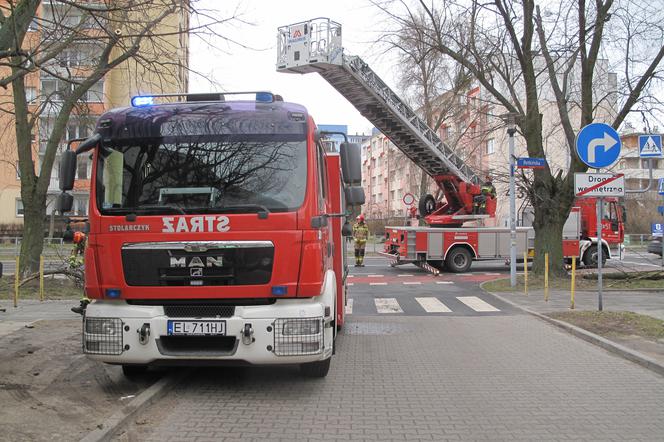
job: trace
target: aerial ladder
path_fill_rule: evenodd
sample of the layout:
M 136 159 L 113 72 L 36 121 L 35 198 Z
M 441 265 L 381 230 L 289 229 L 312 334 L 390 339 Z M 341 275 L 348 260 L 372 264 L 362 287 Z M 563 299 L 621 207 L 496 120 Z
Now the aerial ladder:
M 326 18 L 319 18 L 289 25 L 278 28 L 278 45 L 277 71 L 289 73 L 318 73 L 351 103 L 366 118 L 385 135 L 411 160 L 433 178 L 445 197 L 443 202 L 438 203 L 430 196 L 419 204 L 426 221 L 431 227 L 457 227 L 468 221 L 495 216 L 496 202 L 494 197 L 486 196 L 486 209 L 483 214 L 473 214 L 474 198 L 480 194 L 481 179 L 450 146 L 441 141 L 437 135 L 360 57 L 345 54 L 342 45 L 342 29 L 340 24 Z

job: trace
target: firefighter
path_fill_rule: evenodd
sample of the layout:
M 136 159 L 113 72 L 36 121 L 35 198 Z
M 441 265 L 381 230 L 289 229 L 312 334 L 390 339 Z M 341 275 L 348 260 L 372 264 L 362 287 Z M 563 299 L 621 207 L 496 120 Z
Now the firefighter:
M 363 215 L 360 215 L 356 218 L 357 222 L 353 228 L 353 238 L 354 240 L 356 267 L 364 267 L 363 263 L 365 251 L 365 247 L 368 235 L 368 228 L 364 221 L 365 220 Z
M 86 234 L 80 231 L 76 231 L 73 235 L 74 246 L 69 259 L 69 266 L 79 268 L 82 264 L 82 258 L 84 254 L 87 239 Z M 80 305 L 78 306 L 70 308 L 72 312 L 83 315 L 90 300 L 85 296 L 80 299 Z
M 495 187 L 492 183 L 492 180 L 490 176 L 486 176 L 485 182 L 480 189 L 480 195 L 475 196 L 473 200 L 473 214 L 486 214 L 486 203 L 489 198 L 496 198 L 496 191 Z

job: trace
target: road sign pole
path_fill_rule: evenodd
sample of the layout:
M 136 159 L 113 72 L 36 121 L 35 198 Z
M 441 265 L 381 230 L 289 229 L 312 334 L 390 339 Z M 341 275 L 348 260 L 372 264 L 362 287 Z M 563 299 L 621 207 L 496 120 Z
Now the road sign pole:
M 508 129 L 509 141 L 509 153 L 510 175 L 510 252 L 510 283 L 513 290 L 516 286 L 516 245 L 517 241 L 516 236 L 516 224 L 515 175 L 515 171 L 514 136 L 516 131 L 515 122 L 515 117 L 512 113 L 509 118 L 509 125 Z
M 603 310 L 603 294 L 602 261 L 603 257 L 602 236 L 602 227 L 603 205 L 603 198 L 599 197 L 597 200 L 597 211 L 596 209 L 597 217 L 597 257 L 598 279 L 598 310 L 601 311 Z

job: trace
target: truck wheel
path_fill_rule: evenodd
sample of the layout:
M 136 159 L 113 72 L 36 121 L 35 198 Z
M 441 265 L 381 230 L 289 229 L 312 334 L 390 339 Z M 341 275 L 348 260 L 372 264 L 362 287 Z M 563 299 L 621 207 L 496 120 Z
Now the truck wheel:
M 300 365 L 300 370 L 301 374 L 307 377 L 314 378 L 321 378 L 326 377 L 329 371 L 331 359 L 331 357 L 324 360 L 309 363 L 305 363 Z
M 462 247 L 454 247 L 448 254 L 445 260 L 445 265 L 448 270 L 454 273 L 461 273 L 466 272 L 470 269 L 472 262 L 472 257 L 470 253 L 466 248 Z
M 436 207 L 436 202 L 434 197 L 430 194 L 426 194 L 421 197 L 418 206 L 420 215 L 423 217 L 427 216 L 434 212 Z
M 597 245 L 591 245 L 584 254 L 583 261 L 584 265 L 588 267 L 593 267 L 593 268 L 597 267 L 597 260 L 598 256 Z M 604 266 L 606 262 L 607 257 L 607 253 L 606 249 L 603 249 L 602 260 L 602 266 Z
M 147 369 L 147 365 L 125 364 L 122 366 L 122 370 L 125 377 L 129 379 L 133 379 L 138 377 L 146 373 Z

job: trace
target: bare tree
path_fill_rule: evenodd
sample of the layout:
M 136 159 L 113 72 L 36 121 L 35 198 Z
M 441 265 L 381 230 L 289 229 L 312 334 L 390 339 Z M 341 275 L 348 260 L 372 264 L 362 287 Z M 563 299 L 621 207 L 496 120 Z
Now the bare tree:
M 645 0 L 565 0 L 558 2 L 546 2 L 534 0 L 444 1 L 437 2 L 396 0 L 382 3 L 381 7 L 398 27 L 415 29 L 423 47 L 465 68 L 493 101 L 493 114 L 508 113 L 514 117 L 519 135 L 523 138 L 529 157 L 548 158 L 549 165 L 525 178 L 524 187 L 535 212 L 533 225 L 536 233 L 534 271 L 543 273 L 545 251 L 550 254 L 554 273 L 563 274 L 562 245 L 562 227 L 574 202 L 573 183 L 574 172 L 585 172 L 588 168 L 576 155 L 574 146 L 577 129 L 595 121 L 605 121 L 617 129 L 632 110 L 650 106 L 656 101 L 655 86 L 660 84 L 660 65 L 664 52 L 663 10 Z M 553 167 L 555 153 L 544 145 L 551 126 L 545 126 L 543 115 L 557 115 L 556 123 L 561 130 L 560 143 L 569 164 L 559 168 Z M 609 72 L 616 67 L 615 60 L 620 60 L 619 81 Z
M 219 17 L 214 13 L 197 7 L 198 1 L 170 0 L 106 0 L 86 2 L 67 0 L 52 2 L 29 0 L 13 0 L 1 5 L 0 60 L 6 68 L 0 72 L 0 87 L 12 89 L 11 102 L 1 104 L 0 110 L 13 119 L 24 212 L 24 228 L 21 249 L 21 272 L 24 276 L 36 270 L 42 249 L 47 195 L 53 166 L 72 118 L 82 121 L 88 115 L 97 116 L 101 107 L 90 102 L 103 102 L 103 78 L 118 67 L 123 73 L 119 80 L 131 86 L 126 90 L 171 90 L 186 87 L 188 38 L 197 34 L 210 38 L 220 35 L 219 26 L 237 17 Z M 42 141 L 38 152 L 33 146 L 34 134 L 39 130 Z

